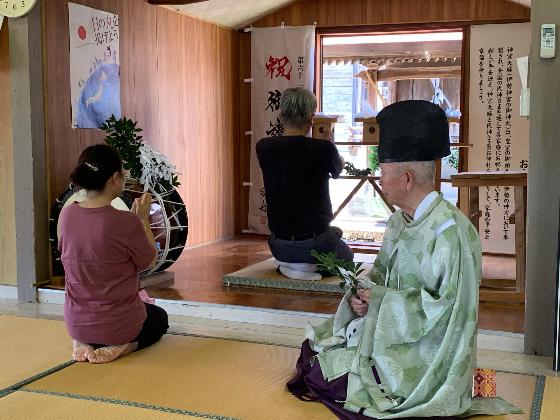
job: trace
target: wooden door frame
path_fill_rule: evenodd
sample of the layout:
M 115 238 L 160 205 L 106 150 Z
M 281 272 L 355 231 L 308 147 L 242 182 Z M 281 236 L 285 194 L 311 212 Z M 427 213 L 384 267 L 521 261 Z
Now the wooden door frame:
M 395 33 L 407 33 L 414 32 L 418 33 L 435 32 L 461 31 L 463 35 L 461 53 L 461 74 L 460 103 L 461 117 L 459 129 L 459 143 L 468 143 L 469 135 L 469 96 L 470 74 L 470 52 L 471 26 L 476 25 L 522 23 L 530 22 L 530 18 L 522 18 L 520 19 L 507 19 L 471 21 L 460 21 L 425 23 L 399 24 L 360 25 L 348 26 L 320 27 L 316 28 L 315 81 L 315 91 L 318 102 L 318 109 L 322 110 L 323 49 L 322 40 L 324 36 L 352 36 L 368 34 Z M 458 172 L 468 171 L 469 147 L 459 147 L 459 159 Z M 441 179 L 441 161 L 438 161 L 436 172 L 436 190 L 440 190 L 442 181 L 449 182 Z M 457 206 L 460 206 L 460 197 L 458 197 Z
M 323 28 L 316 28 L 315 69 L 315 84 L 314 88 L 318 103 L 318 110 L 322 111 L 323 49 L 323 38 L 335 36 L 354 36 L 368 34 L 374 35 L 385 33 L 399 34 L 410 33 L 459 32 L 463 33 L 461 52 L 461 73 L 460 96 L 460 107 L 462 115 L 459 128 L 459 144 L 469 137 L 465 132 L 468 128 L 468 72 L 469 68 L 470 26 L 462 22 L 448 22 L 446 23 L 422 24 L 376 25 Z M 468 148 L 459 146 L 459 163 L 458 172 L 465 171 L 468 166 Z M 437 160 L 436 167 L 435 186 L 437 191 L 441 191 L 441 160 Z

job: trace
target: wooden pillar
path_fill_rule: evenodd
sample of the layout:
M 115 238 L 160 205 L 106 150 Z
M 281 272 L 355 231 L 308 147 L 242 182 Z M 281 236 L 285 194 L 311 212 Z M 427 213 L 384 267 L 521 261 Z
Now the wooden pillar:
M 527 205 L 527 189 L 522 187 L 515 187 L 515 241 L 516 255 L 519 256 L 516 260 L 516 290 L 525 292 L 526 274 L 526 217 L 527 213 L 526 209 Z
M 9 53 L 8 20 L 4 19 L 0 33 L 0 237 L 2 241 L 0 245 L 0 284 L 17 285 L 16 264 L 17 257 L 16 246 L 14 193 L 12 127 L 10 65 Z
M 42 2 L 38 2 L 31 12 L 24 17 L 9 20 L 10 67 L 12 94 L 12 118 L 16 222 L 17 278 L 18 299 L 27 302 L 36 301 L 36 291 L 35 284 L 48 279 L 48 203 L 44 115 L 41 10 Z
M 558 92 L 560 92 L 560 52 L 557 35 L 556 58 L 548 59 L 540 58 L 540 28 L 542 23 L 555 23 L 560 26 L 560 2 L 556 0 L 541 0 L 532 2 L 531 15 L 531 28 L 530 86 L 531 92 L 530 118 L 529 163 L 527 225 L 527 265 L 525 347 L 526 353 L 550 356 L 554 353 L 555 308 L 556 292 L 556 272 L 558 245 L 558 231 L 560 188 L 560 167 L 557 162 L 560 151 L 560 143 L 557 138 L 560 131 L 560 119 L 558 115 Z

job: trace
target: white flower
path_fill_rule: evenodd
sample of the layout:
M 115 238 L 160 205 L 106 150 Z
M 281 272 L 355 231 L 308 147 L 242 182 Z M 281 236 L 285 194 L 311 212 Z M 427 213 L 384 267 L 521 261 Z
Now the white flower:
M 139 181 L 144 185 L 144 191 L 147 191 L 151 187 L 153 190 L 163 180 L 172 184 L 174 175 L 178 174 L 174 165 L 171 164 L 166 156 L 158 152 L 146 144 L 142 144 L 140 148 L 140 161 L 142 165 L 142 173 Z

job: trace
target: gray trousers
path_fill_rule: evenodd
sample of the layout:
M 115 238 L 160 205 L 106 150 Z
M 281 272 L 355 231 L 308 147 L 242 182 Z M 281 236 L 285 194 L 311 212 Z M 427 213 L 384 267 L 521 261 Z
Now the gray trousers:
M 273 256 L 280 261 L 290 263 L 307 263 L 316 264 L 317 260 L 309 254 L 313 249 L 319 253 L 334 252 L 340 258 L 349 261 L 353 261 L 354 254 L 346 243 L 341 239 L 342 235 L 341 229 L 337 227 L 329 227 L 326 231 L 312 238 L 298 241 L 287 240 L 276 238 L 274 234 L 270 236 L 268 242 Z

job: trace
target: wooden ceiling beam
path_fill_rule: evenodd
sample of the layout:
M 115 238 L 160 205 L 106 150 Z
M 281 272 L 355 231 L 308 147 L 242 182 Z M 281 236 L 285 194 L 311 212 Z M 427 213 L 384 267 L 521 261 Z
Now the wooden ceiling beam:
M 144 0 L 146 1 L 150 4 L 157 5 L 184 5 L 202 2 L 209 1 L 207 0 Z

